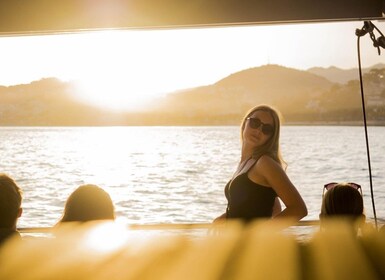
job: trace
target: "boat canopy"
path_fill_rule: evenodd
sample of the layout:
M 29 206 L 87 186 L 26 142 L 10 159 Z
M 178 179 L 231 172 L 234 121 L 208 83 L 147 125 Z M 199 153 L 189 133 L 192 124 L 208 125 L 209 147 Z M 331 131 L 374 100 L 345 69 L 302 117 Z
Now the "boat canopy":
M 296 23 L 334 21 L 374 20 L 383 18 L 385 9 L 385 0 L 324 0 L 320 1 L 298 0 L 64 0 L 6 0 L 0 2 L 0 36 L 45 33 L 72 32 L 86 31 L 103 29 L 172 28 L 207 26 Z

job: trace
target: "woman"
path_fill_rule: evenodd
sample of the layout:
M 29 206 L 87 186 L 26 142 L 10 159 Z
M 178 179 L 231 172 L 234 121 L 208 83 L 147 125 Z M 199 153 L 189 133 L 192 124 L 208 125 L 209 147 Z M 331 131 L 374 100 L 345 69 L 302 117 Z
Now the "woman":
M 271 107 L 265 105 L 261 105 L 251 109 L 244 118 L 241 127 L 241 132 L 242 146 L 240 162 L 237 169 L 232 178 L 225 187 L 225 194 L 228 201 L 228 205 L 225 213 L 218 217 L 215 221 L 225 218 L 230 219 L 236 218 L 248 222 L 256 218 L 290 218 L 299 220 L 307 215 L 307 208 L 301 196 L 284 171 L 285 163 L 281 157 L 279 145 L 280 127 L 280 119 L 278 113 Z M 285 207 L 281 212 L 278 198 L 284 203 Z
M 364 205 L 361 186 L 355 183 L 329 183 L 324 186 L 324 192 L 322 198 L 321 212 L 319 216 L 320 220 L 320 226 L 321 230 L 327 230 L 330 225 L 331 229 L 335 229 L 335 224 L 328 224 L 328 220 L 331 218 L 337 218 L 341 221 L 344 220 L 347 224 L 352 226 L 353 230 L 357 236 L 365 223 Z
M 89 185 L 83 185 L 77 188 L 68 198 L 66 202 L 63 216 L 59 222 L 59 223 L 66 222 L 84 222 L 98 220 L 115 220 L 114 206 L 112 201 L 108 193 L 97 185 L 87 184 Z
M 352 220 L 361 219 L 365 220 L 364 205 L 362 196 L 361 192 L 361 186 L 355 183 L 329 183 L 324 186 L 324 192 L 326 189 L 326 193 L 323 196 L 320 217 L 320 221 L 324 218 L 335 216 L 337 217 L 342 216 L 346 217 L 350 217 Z
M 22 190 L 11 177 L 3 173 L 0 173 L 0 245 L 12 237 L 21 240 L 21 236 L 17 229 L 17 222 L 21 215 L 23 210 L 21 206 L 22 202 Z

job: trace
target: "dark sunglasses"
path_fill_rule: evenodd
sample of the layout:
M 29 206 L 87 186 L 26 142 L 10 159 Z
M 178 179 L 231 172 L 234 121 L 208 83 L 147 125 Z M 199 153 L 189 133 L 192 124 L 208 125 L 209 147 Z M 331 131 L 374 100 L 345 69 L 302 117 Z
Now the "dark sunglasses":
M 259 118 L 255 118 L 250 117 L 246 118 L 249 122 L 249 126 L 254 129 L 260 129 L 265 135 L 269 135 L 273 134 L 274 130 L 274 127 L 270 124 L 266 124 L 262 122 Z
M 333 182 L 331 183 L 325 184 L 323 190 L 323 196 L 325 192 L 325 190 L 329 191 L 328 190 L 332 189 L 338 185 L 340 183 Z M 348 182 L 350 183 L 346 183 L 346 185 L 360 191 L 360 192 L 362 196 L 362 190 L 360 185 L 352 182 Z

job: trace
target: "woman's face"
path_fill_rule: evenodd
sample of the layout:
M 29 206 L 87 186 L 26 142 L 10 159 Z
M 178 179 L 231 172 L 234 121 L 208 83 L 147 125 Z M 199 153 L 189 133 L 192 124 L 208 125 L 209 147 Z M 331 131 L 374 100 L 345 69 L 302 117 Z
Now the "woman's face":
M 274 132 L 274 122 L 272 116 L 267 112 L 258 110 L 251 114 L 250 116 L 246 121 L 244 129 L 242 134 L 243 138 L 243 143 L 251 148 L 259 147 L 266 143 L 273 134 Z

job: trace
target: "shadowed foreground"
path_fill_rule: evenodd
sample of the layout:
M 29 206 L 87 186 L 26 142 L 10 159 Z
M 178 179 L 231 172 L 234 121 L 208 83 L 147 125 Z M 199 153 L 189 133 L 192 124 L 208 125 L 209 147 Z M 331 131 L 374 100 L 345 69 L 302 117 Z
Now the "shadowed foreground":
M 62 227 L 53 233 L 55 237 L 39 238 L 27 238 L 21 242 L 11 240 L 0 249 L 0 279 L 155 279 L 385 279 L 385 232 L 379 232 L 372 227 L 364 229 L 361 237 L 357 238 L 347 224 L 341 221 L 331 221 L 327 231 L 316 232 L 306 241 L 298 240 L 297 236 L 282 229 L 287 225 L 269 222 L 258 222 L 245 228 L 236 223 L 218 226 L 209 229 L 205 236 L 193 237 L 180 234 L 158 236 L 142 234 L 113 223 L 102 223 Z

